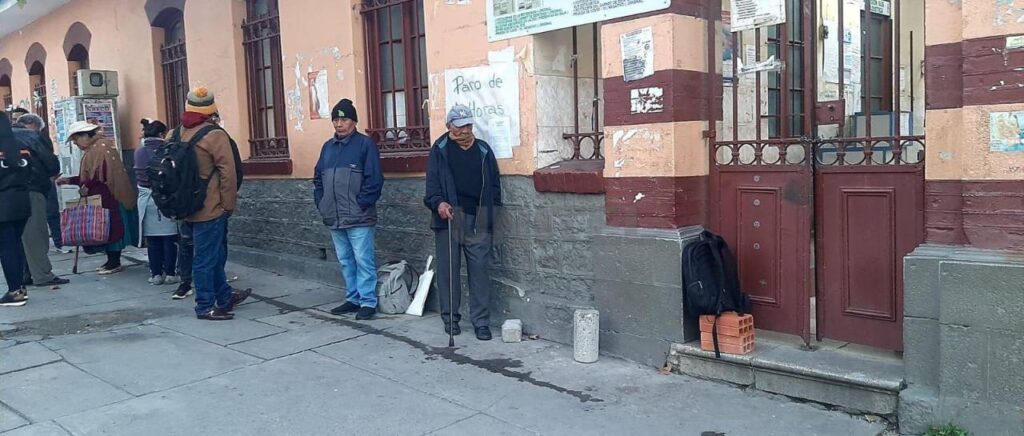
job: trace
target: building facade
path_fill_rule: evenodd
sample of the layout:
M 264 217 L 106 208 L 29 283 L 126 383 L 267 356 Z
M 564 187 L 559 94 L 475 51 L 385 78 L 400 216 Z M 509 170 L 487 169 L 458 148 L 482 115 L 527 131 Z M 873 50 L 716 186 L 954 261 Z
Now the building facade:
M 117 70 L 119 139 L 126 149 L 137 145 L 143 116 L 175 123 L 190 87 L 205 86 L 215 93 L 225 127 L 241 146 L 247 178 L 231 228 L 232 260 L 267 269 L 340 284 L 331 241 L 312 207 L 312 172 L 322 144 L 333 132 L 328 109 L 343 96 L 356 102 L 360 128 L 378 141 L 387 180 L 381 201 L 377 251 L 381 260 L 405 259 L 419 266 L 434 252 L 428 212 L 422 205 L 426 156 L 433 141 L 444 133 L 446 107 L 467 102 L 478 116 L 477 133 L 497 146 L 504 196 L 493 256 L 496 318 L 522 318 L 529 333 L 571 344 L 572 312 L 582 307 L 601 310 L 601 350 L 653 366 L 663 365 L 674 346 L 699 338 L 696 321 L 683 313 L 682 247 L 706 228 L 725 236 L 737 257 L 743 289 L 752 295 L 757 328 L 787 335 L 811 350 L 824 340 L 863 345 L 894 355 L 904 370 L 890 411 L 908 434 L 945 421 L 961 422 L 979 434 L 1007 434 L 1024 427 L 1024 309 L 1021 171 L 1024 130 L 1024 26 L 1019 8 L 988 0 L 796 0 L 756 2 L 765 14 L 756 19 L 720 0 L 643 0 L 599 18 L 558 25 L 557 2 L 420 0 L 29 0 L 24 7 L 0 1 L 0 101 L 52 116 L 55 102 L 78 94 L 75 70 Z

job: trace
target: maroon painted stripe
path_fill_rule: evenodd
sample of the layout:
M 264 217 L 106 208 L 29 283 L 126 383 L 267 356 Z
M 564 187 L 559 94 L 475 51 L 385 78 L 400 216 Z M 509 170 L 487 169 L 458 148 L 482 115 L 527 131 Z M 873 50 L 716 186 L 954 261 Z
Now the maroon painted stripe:
M 967 245 L 978 248 L 1013 250 L 1024 250 L 1024 183 L 1013 180 L 985 181 L 932 180 L 926 182 L 926 242 L 942 244 Z
M 619 126 L 654 123 L 708 120 L 714 114 L 716 120 L 722 119 L 721 107 L 722 101 L 720 92 L 709 99 L 707 88 L 720 84 L 722 76 L 705 72 L 675 69 L 658 71 L 651 76 L 637 81 L 627 82 L 620 76 L 604 79 L 605 105 L 605 126 Z M 663 107 L 660 112 L 633 114 L 631 108 L 631 91 L 646 88 L 662 88 Z
M 926 109 L 941 109 L 958 108 L 963 106 L 963 60 L 961 52 L 962 48 L 961 42 L 928 46 L 925 49 Z
M 687 177 L 647 177 L 609 178 L 605 179 L 606 198 L 606 219 L 608 225 L 620 227 L 663 228 L 678 228 L 696 225 L 706 225 L 708 218 L 708 176 L 691 176 Z M 643 194 L 641 199 L 637 200 L 637 194 Z
M 591 159 L 589 160 L 569 160 L 535 171 L 533 179 L 535 188 L 538 192 L 548 192 L 590 194 L 605 193 L 603 172 L 604 166 L 604 159 Z

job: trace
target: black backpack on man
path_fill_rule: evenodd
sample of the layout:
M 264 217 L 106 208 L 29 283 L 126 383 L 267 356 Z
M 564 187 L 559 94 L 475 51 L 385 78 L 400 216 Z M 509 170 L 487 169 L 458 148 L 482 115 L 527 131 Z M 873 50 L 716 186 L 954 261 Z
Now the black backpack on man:
M 704 230 L 698 237 L 683 249 L 682 260 L 682 274 L 684 289 L 683 296 L 685 310 L 689 316 L 715 315 L 712 333 L 716 357 L 720 357 L 717 329 L 717 319 L 723 312 L 734 311 L 741 315 L 750 312 L 750 297 L 740 290 L 736 261 L 723 237 Z
M 147 171 L 151 185 L 153 200 L 163 215 L 176 220 L 183 220 L 201 210 L 204 206 L 208 184 L 214 173 L 203 179 L 199 173 L 195 145 L 213 130 L 222 130 L 219 126 L 212 125 L 201 128 L 187 143 L 180 140 L 180 128 L 176 129 L 169 140 L 156 151 L 148 164 Z M 243 177 L 240 155 L 235 142 L 229 136 L 233 157 L 235 161 L 237 184 L 241 187 Z

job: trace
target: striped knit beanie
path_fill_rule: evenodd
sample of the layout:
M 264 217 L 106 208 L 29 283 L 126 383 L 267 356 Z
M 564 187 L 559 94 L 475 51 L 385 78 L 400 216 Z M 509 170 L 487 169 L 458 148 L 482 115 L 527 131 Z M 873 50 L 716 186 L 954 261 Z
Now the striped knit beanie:
M 213 94 L 209 92 L 207 88 L 203 87 L 197 87 L 187 94 L 186 112 L 193 112 L 205 115 L 211 115 L 218 112 L 218 109 L 215 103 Z

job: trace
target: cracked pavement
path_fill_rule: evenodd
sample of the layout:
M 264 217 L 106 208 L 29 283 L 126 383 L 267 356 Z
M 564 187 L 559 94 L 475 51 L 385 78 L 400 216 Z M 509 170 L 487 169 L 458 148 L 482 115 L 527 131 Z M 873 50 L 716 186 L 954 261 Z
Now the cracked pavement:
M 594 365 L 573 362 L 571 347 L 543 340 L 506 344 L 499 339 L 484 343 L 467 334 L 456 337 L 456 350 L 449 349 L 439 318 L 384 315 L 367 322 L 331 315 L 327 310 L 342 300 L 342 289 L 231 264 L 227 276 L 239 276 L 233 286 L 254 288 L 254 297 L 236 309 L 236 320 L 221 323 L 195 319 L 191 300 L 171 301 L 173 287 L 147 285 L 147 268 L 138 263 L 119 275 L 100 277 L 91 272 L 70 276 L 72 255 L 51 255 L 57 273 L 71 278 L 72 283 L 59 289 L 31 288 L 29 305 L 19 308 L 0 308 L 0 434 L 7 435 L 303 435 L 326 434 L 422 435 L 551 435 L 606 434 L 685 435 L 877 435 L 886 430 L 883 425 L 785 398 L 678 375 L 662 375 L 652 368 L 604 356 Z M 83 256 L 80 271 L 91 271 L 104 259 Z

